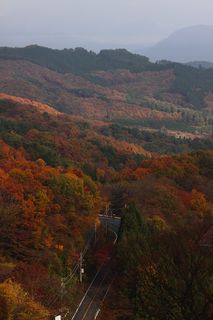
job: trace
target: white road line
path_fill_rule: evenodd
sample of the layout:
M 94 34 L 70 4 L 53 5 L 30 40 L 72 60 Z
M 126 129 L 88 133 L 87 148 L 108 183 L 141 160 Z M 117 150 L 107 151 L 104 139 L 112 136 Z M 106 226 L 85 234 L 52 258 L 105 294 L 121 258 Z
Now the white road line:
M 109 275 L 109 271 L 108 271 L 101 280 L 101 282 L 99 284 L 98 288 L 97 288 L 95 293 L 93 297 L 86 310 L 86 311 L 83 316 L 82 320 L 84 320 L 86 315 L 87 315 L 88 312 L 98 293 L 99 288 L 100 290 L 101 285 L 107 277 Z
M 113 278 L 112 281 L 110 283 L 104 296 L 101 303 L 103 304 L 104 300 L 105 300 L 108 293 L 111 287 L 114 280 Z
M 102 265 L 101 265 L 93 279 L 93 280 L 87 290 L 80 303 L 73 316 L 71 319 L 72 320 L 73 320 L 80 308 L 88 293 L 94 282 L 101 270 L 104 264 L 103 262 Z
M 101 310 L 102 309 L 98 309 L 95 315 L 94 320 L 97 319 L 98 316 Z
M 98 270 L 91 283 L 87 290 L 78 306 L 78 307 L 75 312 L 72 318 L 70 319 L 73 320 L 79 310 L 85 299 L 88 293 L 94 282 L 101 270 L 104 264 L 103 262 L 102 264 Z M 113 243 L 113 247 L 115 245 L 118 239 L 118 237 L 117 233 L 112 230 L 110 230 L 111 232 L 115 234 L 115 239 Z M 111 217 L 111 219 L 116 219 L 121 220 L 121 218 L 119 217 Z M 100 308 L 98 311 L 98 313 L 96 313 L 96 315 L 95 319 L 97 318 L 99 311 L 100 313 Z M 107 216 L 101 215 L 98 216 L 105 217 Z M 95 298 L 93 298 L 92 303 L 94 299 Z M 87 309 L 86 314 L 88 310 L 89 309 Z M 108 289 L 111 287 L 109 285 L 109 288 Z M 108 290 L 106 291 L 108 292 Z M 89 306 L 90 308 L 90 305 Z
M 115 239 L 113 243 L 113 247 L 115 245 L 118 239 L 118 237 L 117 233 L 111 230 L 111 232 L 115 234 Z

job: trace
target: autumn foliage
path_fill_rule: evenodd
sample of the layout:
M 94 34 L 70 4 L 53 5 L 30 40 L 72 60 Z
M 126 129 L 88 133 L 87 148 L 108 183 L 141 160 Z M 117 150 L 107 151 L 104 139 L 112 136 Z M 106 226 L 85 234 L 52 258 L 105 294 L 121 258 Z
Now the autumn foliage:
M 55 168 L 46 165 L 42 159 L 33 162 L 26 159 L 23 150 L 14 150 L 2 141 L 0 141 L 0 225 L 0 256 L 3 261 L 13 261 L 15 265 L 14 269 L 10 276 L 12 280 L 1 285 L 3 290 L 14 290 L 14 295 L 3 294 L 10 308 L 10 303 L 16 305 L 16 302 L 10 302 L 10 298 L 16 300 L 15 294 L 24 294 L 24 289 L 29 295 L 29 302 L 24 300 L 20 303 L 26 304 L 26 313 L 28 304 L 33 311 L 34 299 L 48 305 L 48 299 L 60 285 L 60 276 L 73 266 L 76 261 L 73 257 L 73 253 L 82 249 L 88 234 L 93 226 L 101 205 L 98 189 L 92 180 L 78 169 L 71 167 L 67 169 Z M 37 311 L 35 318 L 32 313 L 31 319 L 41 319 Z M 19 317 L 12 316 L 12 311 L 8 311 L 15 320 Z M 37 306 L 35 303 L 35 311 Z
M 213 153 L 200 151 L 195 153 L 168 157 L 162 157 L 142 162 L 139 168 L 130 167 L 120 172 L 120 179 L 117 185 L 117 194 L 115 194 L 116 185 L 111 186 L 111 198 L 125 199 L 126 206 L 122 209 L 122 224 L 118 246 L 117 261 L 117 274 L 107 303 L 101 315 L 101 319 L 145 319 L 162 320 L 166 319 L 183 320 L 212 320 L 212 270 L 213 266 L 212 253 L 212 239 L 211 234 L 203 247 L 203 237 L 213 224 L 212 181 Z M 142 175 L 137 173 L 146 172 Z M 112 204 L 116 205 L 115 199 Z
M 116 285 L 114 289 L 116 309 L 106 310 L 106 319 L 122 319 L 164 319 L 167 304 L 172 306 L 178 316 L 170 319 L 180 320 L 185 319 L 198 320 L 192 317 L 194 308 L 203 318 L 208 314 L 210 308 L 203 305 L 203 295 L 198 302 L 192 292 L 198 293 L 197 289 L 202 281 L 206 286 L 209 299 L 209 270 L 207 266 L 210 261 L 208 253 L 200 251 L 199 241 L 212 221 L 212 151 L 200 151 L 173 156 L 162 156 L 148 152 L 140 145 L 124 139 L 125 132 L 132 133 L 127 127 L 118 139 L 121 128 L 97 122 L 86 122 L 79 118 L 63 114 L 46 105 L 25 99 L 1 95 L 0 100 L 0 317 L 7 320 L 45 320 L 63 308 L 75 307 L 75 300 L 82 288 L 76 284 L 76 275 L 66 287 L 65 299 L 60 299 L 62 284 L 61 279 L 68 277 L 79 259 L 79 252 L 84 249 L 99 214 L 107 201 L 112 212 L 121 216 L 123 222 L 117 254 L 118 263 L 117 270 L 120 276 L 116 277 Z M 112 247 L 105 244 L 92 253 L 90 265 L 106 263 L 111 253 Z M 180 278 L 185 271 L 188 276 L 194 273 L 196 279 Z M 184 300 L 184 313 L 177 304 L 180 299 Z M 170 300 L 177 290 L 178 298 L 175 302 Z M 191 293 L 184 298 L 185 287 Z M 149 300 L 153 302 L 150 312 L 148 306 Z M 113 130 L 116 137 L 107 133 Z M 193 280 L 193 286 L 187 284 Z M 175 264 L 180 268 L 175 271 Z M 201 313 L 200 308 L 206 309 Z M 169 281 L 172 285 L 167 287 Z

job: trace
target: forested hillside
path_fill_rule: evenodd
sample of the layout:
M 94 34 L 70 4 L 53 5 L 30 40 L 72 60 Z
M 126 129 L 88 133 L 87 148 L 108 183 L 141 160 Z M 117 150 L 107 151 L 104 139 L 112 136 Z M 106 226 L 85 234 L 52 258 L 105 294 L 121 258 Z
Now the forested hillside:
M 0 231 L 1 246 L 0 263 L 0 273 L 1 277 L 0 290 L 0 310 L 5 319 L 43 319 L 59 308 L 58 299 L 53 302 L 56 292 L 58 295 L 62 275 L 67 276 L 75 263 L 79 252 L 84 246 L 88 236 L 101 208 L 101 201 L 97 187 L 91 179 L 76 168 L 63 169 L 50 167 L 41 159 L 34 161 L 27 161 L 24 150 L 14 150 L 1 140 L 0 145 L 0 222 L 1 226 Z M 68 294 L 69 302 L 64 298 L 64 305 L 71 304 L 76 295 L 75 283 L 71 282 L 68 287 Z
M 100 319 L 148 319 L 207 320 L 212 318 L 212 270 L 213 266 L 212 253 L 212 232 L 209 236 L 209 241 L 203 245 L 203 237 L 213 223 L 213 182 L 212 178 L 213 158 L 212 152 L 196 152 L 196 153 L 173 157 L 164 157 L 159 159 L 143 162 L 141 166 L 134 170 L 128 170 L 122 171 L 120 184 L 109 187 L 113 196 L 114 206 L 116 207 L 116 199 L 123 199 L 126 209 L 122 210 L 123 220 L 118 247 L 117 270 L 111 292 Z
M 213 223 L 213 165 L 212 140 L 213 74 L 211 69 L 205 70 L 168 62 L 151 63 L 146 57 L 132 54 L 124 50 L 105 50 L 97 54 L 80 48 L 73 50 L 55 50 L 34 46 L 24 48 L 0 48 L 0 310 L 0 320 L 52 320 L 57 313 L 71 316 L 100 264 L 110 260 L 107 246 L 112 239 L 107 226 L 101 227 L 98 215 L 108 212 L 120 216 L 122 221 L 117 246 L 111 247 L 114 280 L 108 297 L 99 317 L 103 319 L 124 320 L 165 320 L 210 320 L 212 316 L 212 272 L 211 243 L 203 244 L 202 239 Z M 78 280 L 81 257 L 85 270 L 83 285 Z
M 35 45 L 34 45 L 23 48 L 0 48 L 0 57 L 4 59 L 22 59 L 31 61 L 63 73 L 76 73 L 78 74 L 85 73 L 97 70 L 124 69 L 129 68 L 135 71 L 142 71 L 153 67 L 152 65 L 146 57 L 134 54 L 132 54 L 125 49 L 109 50 L 102 50 L 98 55 L 91 51 L 88 51 L 83 48 L 56 50 Z
M 187 152 L 192 150 L 212 148 L 212 142 L 210 138 L 204 139 L 198 136 L 196 139 L 191 139 L 189 134 L 189 139 L 180 139 L 169 135 L 164 130 L 156 131 L 152 131 L 140 130 L 140 128 L 130 128 L 122 124 L 116 124 L 99 121 L 84 120 L 82 117 L 73 116 L 64 114 L 47 105 L 32 100 L 1 94 L 0 95 L 0 137 L 13 148 L 22 149 L 26 152 L 28 158 L 34 161 L 41 158 L 49 165 L 56 167 L 59 166 L 67 167 L 71 165 L 75 165 L 89 174 L 95 179 L 99 179 L 98 175 L 101 171 L 104 179 L 108 180 L 113 179 L 116 170 L 126 166 L 131 161 L 138 163 L 143 159 L 157 156 L 157 154 Z
M 99 71 L 128 70 L 132 73 L 139 73 L 147 71 L 155 72 L 173 70 L 176 80 L 172 86 L 172 90 L 174 93 L 183 95 L 185 100 L 197 108 L 204 106 L 204 99 L 206 94 L 213 91 L 212 79 L 213 75 L 212 69 L 198 69 L 176 63 L 169 62 L 165 60 L 158 63 L 151 63 L 148 58 L 137 54 L 133 54 L 124 49 L 110 50 L 103 50 L 98 53 L 90 52 L 82 48 L 58 50 L 51 49 L 34 45 L 23 48 L 10 48 L 4 47 L 0 48 L 0 60 L 27 60 L 63 74 L 72 73 L 84 76 L 95 82 L 100 79 L 94 73 Z M 99 83 L 105 84 L 105 80 Z
M 49 105 L 63 113 L 82 117 L 89 120 L 100 120 L 108 124 L 118 124 L 123 127 L 134 128 L 147 131 L 154 130 L 158 135 L 163 131 L 166 136 L 176 137 L 180 141 L 186 138 L 208 140 L 212 133 L 212 107 L 213 103 L 212 84 L 212 70 L 197 69 L 179 64 L 153 64 L 151 69 L 132 71 L 127 64 L 120 69 L 107 67 L 106 69 L 80 73 L 69 73 L 69 68 L 65 74 L 25 60 L 17 59 L 0 59 L 0 71 L 1 75 L 0 88 L 1 92 L 38 101 Z M 134 63 L 134 55 L 129 54 L 131 63 Z M 62 52 L 58 51 L 59 57 Z

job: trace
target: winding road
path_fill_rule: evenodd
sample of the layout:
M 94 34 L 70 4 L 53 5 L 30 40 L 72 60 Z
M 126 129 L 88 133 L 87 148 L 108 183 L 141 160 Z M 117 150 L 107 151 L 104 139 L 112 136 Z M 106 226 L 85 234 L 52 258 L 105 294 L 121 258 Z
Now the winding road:
M 112 258 L 109 257 L 108 261 L 104 262 L 99 268 L 90 285 L 71 319 L 69 320 L 92 320 L 97 319 L 99 314 L 101 311 L 101 307 L 106 296 L 109 290 L 113 280 L 112 262 Z M 115 246 L 117 239 L 117 233 L 120 227 L 120 218 L 116 217 L 112 217 L 101 215 L 99 217 L 102 224 L 107 225 L 108 230 L 114 233 L 115 237 L 113 244 Z

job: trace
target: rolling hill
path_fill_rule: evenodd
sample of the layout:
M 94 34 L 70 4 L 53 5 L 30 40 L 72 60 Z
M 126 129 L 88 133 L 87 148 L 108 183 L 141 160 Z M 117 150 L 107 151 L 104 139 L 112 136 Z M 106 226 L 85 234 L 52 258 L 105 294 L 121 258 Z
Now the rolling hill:
M 0 47 L 0 58 L 7 59 L 21 59 L 30 61 L 63 73 L 78 73 L 76 74 L 86 73 L 97 70 L 122 69 L 127 67 L 134 71 L 142 71 L 153 67 L 151 63 L 150 63 L 148 58 L 137 54 L 133 54 L 124 49 L 110 50 L 103 50 L 97 54 L 91 51 L 88 51 L 83 48 L 56 50 L 35 45 L 31 45 L 24 48 L 16 48 Z
M 88 150 L 98 149 L 103 158 L 108 157 L 108 164 L 112 162 L 110 151 L 113 155 L 113 160 L 117 154 L 121 154 L 125 157 L 115 165 L 119 165 L 127 160 L 127 155 L 133 154 L 148 157 L 150 152 L 159 153 L 176 152 L 193 149 L 192 140 L 203 141 L 197 145 L 205 148 L 210 145 L 209 140 L 211 135 L 213 96 L 213 70 L 198 69 L 188 66 L 175 63 L 150 63 L 147 58 L 131 54 L 124 50 L 107 51 L 108 59 L 108 64 L 94 67 L 93 62 L 94 56 L 84 49 L 84 53 L 87 57 L 87 65 L 82 72 L 76 64 L 74 71 L 70 73 L 70 66 L 76 61 L 73 55 L 76 50 L 70 50 L 69 64 L 65 66 L 67 59 L 63 60 L 64 51 L 48 49 L 35 46 L 29 48 L 17 49 L 6 48 L 2 50 L 4 57 L 0 57 L 0 91 L 3 95 L 1 100 L 5 100 L 4 94 L 23 98 L 32 110 L 33 104 L 47 105 L 60 114 L 59 119 L 64 117 L 73 123 L 85 121 L 89 124 L 90 128 L 87 132 L 87 139 L 77 123 L 77 127 L 83 137 L 82 143 L 87 145 L 89 140 Z M 63 65 L 63 71 L 57 71 L 59 60 Z M 42 62 L 44 52 L 48 53 L 48 59 Z M 138 66 L 140 63 L 140 67 L 134 72 L 132 68 Z M 81 161 L 72 153 L 76 162 Z M 28 111 L 28 118 L 32 121 L 32 116 Z M 120 54 L 122 59 L 115 64 Z M 186 144 L 184 139 L 190 139 Z M 91 151 L 91 163 L 93 157 Z M 55 53 L 58 58 L 54 58 Z M 95 55 L 96 59 L 100 55 Z M 47 67 L 51 64 L 52 68 Z

